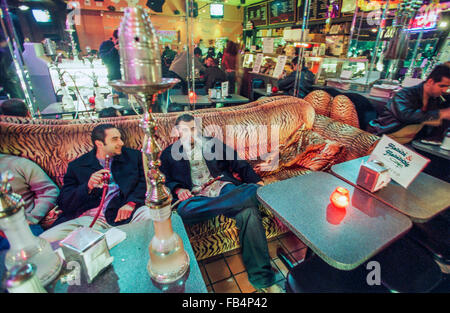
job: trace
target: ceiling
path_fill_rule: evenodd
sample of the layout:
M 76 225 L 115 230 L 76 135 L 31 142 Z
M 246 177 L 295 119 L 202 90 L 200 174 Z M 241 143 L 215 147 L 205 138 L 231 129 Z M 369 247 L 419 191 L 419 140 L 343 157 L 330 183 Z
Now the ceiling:
M 264 1 L 262 0 L 245 0 L 245 4 L 241 4 L 241 0 L 226 0 L 220 1 L 221 0 L 217 1 L 204 1 L 207 2 L 223 2 L 224 4 L 238 6 L 247 6 L 256 3 Z

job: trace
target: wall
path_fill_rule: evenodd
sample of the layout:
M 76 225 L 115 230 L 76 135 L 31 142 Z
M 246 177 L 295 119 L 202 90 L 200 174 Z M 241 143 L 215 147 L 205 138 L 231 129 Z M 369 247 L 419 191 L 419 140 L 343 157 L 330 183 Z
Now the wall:
M 116 4 L 117 1 L 107 0 L 103 2 L 97 2 L 90 0 L 90 5 L 85 5 L 86 1 L 81 0 L 81 24 L 77 26 L 77 32 L 79 37 L 80 47 L 84 50 L 88 45 L 93 49 L 98 49 L 102 41 L 107 39 L 112 36 L 114 29 L 118 28 L 123 15 L 122 11 L 127 5 L 126 0 L 121 0 Z M 209 39 L 210 41 L 223 36 L 235 41 L 242 35 L 243 7 L 239 9 L 235 6 L 224 5 L 224 19 L 209 19 L 209 5 L 199 1 L 198 4 L 199 10 L 199 14 L 197 18 L 193 19 L 193 32 L 195 44 L 202 38 L 207 44 Z M 181 0 L 166 1 L 163 7 L 163 12 L 159 13 L 149 10 L 153 26 L 158 30 L 171 31 L 177 31 L 182 44 L 180 46 L 186 42 L 186 34 L 185 1 Z M 109 11 L 107 7 L 111 5 L 117 8 L 115 12 Z M 139 0 L 139 4 L 145 7 L 147 0 Z M 178 15 L 173 14 L 175 10 L 179 11 Z

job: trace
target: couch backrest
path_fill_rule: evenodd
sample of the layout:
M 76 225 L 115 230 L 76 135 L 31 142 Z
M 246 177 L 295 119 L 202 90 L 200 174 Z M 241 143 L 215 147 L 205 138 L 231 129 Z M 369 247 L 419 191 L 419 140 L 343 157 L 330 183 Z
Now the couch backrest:
M 125 144 L 130 147 L 141 150 L 143 138 L 143 132 L 139 125 L 140 117 L 131 117 L 109 118 L 91 120 L 63 121 L 55 124 L 53 119 L 47 125 L 44 120 L 34 120 L 26 124 L 19 122 L 0 120 L 0 152 L 24 157 L 36 162 L 61 187 L 68 163 L 92 149 L 90 135 L 93 128 L 101 123 L 111 123 L 122 129 L 125 134 Z M 231 129 L 231 133 L 226 139 L 228 144 L 229 137 L 237 138 L 244 141 L 244 146 L 236 145 L 239 155 L 244 158 L 257 157 L 262 149 L 253 149 L 258 142 L 253 131 L 255 125 L 267 126 L 269 130 L 268 138 L 270 138 L 273 129 L 270 125 L 276 125 L 279 132 L 279 142 L 283 142 L 293 132 L 300 127 L 311 129 L 314 123 L 315 113 L 313 108 L 306 101 L 293 97 L 281 97 L 264 99 L 238 107 L 204 110 L 188 112 L 201 119 L 204 127 L 211 127 L 216 136 L 224 134 Z M 176 118 L 182 113 L 153 114 L 157 124 L 157 140 L 163 150 L 177 139 L 171 135 Z M 272 149 L 269 143 L 268 152 Z M 255 150 L 257 155 L 251 155 Z M 236 125 L 240 125 L 239 129 Z

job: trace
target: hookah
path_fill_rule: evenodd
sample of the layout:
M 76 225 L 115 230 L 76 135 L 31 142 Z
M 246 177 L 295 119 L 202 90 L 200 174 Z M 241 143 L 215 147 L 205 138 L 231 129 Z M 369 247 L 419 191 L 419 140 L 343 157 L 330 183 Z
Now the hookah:
M 105 200 L 108 189 L 109 182 L 110 178 L 110 174 L 108 173 L 104 173 L 103 176 L 102 181 L 103 179 L 102 195 L 100 203 L 95 216 L 89 227 L 92 228 L 99 216 L 101 211 L 103 210 L 104 204 L 104 200 Z M 106 170 L 110 170 L 109 165 L 110 159 L 109 155 L 106 155 L 105 160 L 105 168 Z
M 57 72 L 60 83 L 62 95 L 62 103 L 63 109 L 69 111 L 75 109 L 75 105 L 74 104 L 73 99 L 69 94 L 67 85 L 64 80 L 63 76 L 65 72 L 60 69 L 56 61 L 51 62 L 51 67 L 53 67 Z
M 77 49 L 76 46 L 73 34 L 74 31 L 75 33 L 75 29 L 73 27 L 74 23 L 72 19 L 68 17 L 66 21 L 66 27 L 65 31 L 69 33 L 70 42 L 71 50 L 74 60 L 76 60 L 79 58 L 79 54 Z
M 144 112 L 143 120 L 139 123 L 145 134 L 142 150 L 143 154 L 143 164 L 146 175 L 147 190 L 145 204 L 150 209 L 154 227 L 154 236 L 149 245 L 149 261 L 147 265 L 147 269 L 150 276 L 156 283 L 165 284 L 173 282 L 183 277 L 189 268 L 189 257 L 185 250 L 180 236 L 173 231 L 171 219 L 172 207 L 172 197 L 169 190 L 164 186 L 165 178 L 159 169 L 160 163 L 158 157 L 161 149 L 155 139 L 156 123 L 151 113 L 154 96 L 174 86 L 180 80 L 172 78 L 162 78 L 157 36 L 149 17 L 142 7 L 126 7 L 124 11 L 124 16 L 119 28 L 119 47 L 124 79 L 110 82 L 111 86 L 123 93 L 134 95 Z
M 36 265 L 36 275 L 43 286 L 45 286 L 52 282 L 58 275 L 62 267 L 62 261 L 58 255 L 53 251 L 49 243 L 44 239 L 34 236 L 31 231 L 26 220 L 24 210 L 24 202 L 21 196 L 12 192 L 11 186 L 9 182 L 15 177 L 9 172 L 1 173 L 0 180 L 0 227 L 9 241 L 10 247 L 5 257 L 5 264 L 7 269 L 11 270 L 16 266 L 21 266 L 30 263 Z
M 95 107 L 96 111 L 100 111 L 101 110 L 105 107 L 104 103 L 104 99 L 103 95 L 101 91 L 101 88 L 98 81 L 98 77 L 95 72 L 93 63 L 95 56 L 91 54 L 89 54 L 89 55 L 85 57 L 88 61 L 90 63 L 90 67 L 92 71 L 92 75 L 93 76 L 89 75 L 89 78 L 91 78 L 93 82 L 93 86 L 95 99 Z

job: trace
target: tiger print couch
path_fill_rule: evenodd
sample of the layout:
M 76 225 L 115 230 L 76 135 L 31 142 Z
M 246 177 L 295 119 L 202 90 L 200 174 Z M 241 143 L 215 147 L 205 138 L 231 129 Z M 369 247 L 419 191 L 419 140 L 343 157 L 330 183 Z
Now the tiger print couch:
M 264 169 L 268 159 L 259 154 L 260 149 L 254 149 L 257 141 L 253 133 L 245 130 L 241 133 L 233 133 L 233 139 L 245 138 L 245 145 L 237 147 L 239 155 L 250 162 L 261 176 L 266 184 L 308 173 L 313 170 L 328 170 L 331 164 L 360 157 L 369 153 L 378 137 L 349 125 L 316 113 L 312 105 L 304 100 L 288 96 L 265 98 L 240 106 L 200 110 L 188 112 L 202 119 L 203 126 L 211 126 L 212 131 L 211 135 L 217 135 L 221 130 L 224 135 L 225 125 L 265 125 L 270 129 L 271 125 L 277 125 L 279 132 L 278 146 L 269 146 L 267 151 L 279 151 L 279 166 L 269 171 Z M 93 128 L 100 123 L 111 123 L 123 129 L 127 146 L 141 150 L 143 136 L 143 132 L 139 125 L 140 117 L 136 116 L 80 120 L 50 120 L 0 116 L 0 153 L 22 156 L 36 162 L 61 187 L 63 183 L 63 179 L 68 163 L 92 149 L 90 134 Z M 224 216 L 219 216 L 210 220 L 186 227 L 193 249 L 198 261 L 239 247 L 238 232 L 234 221 Z M 177 139 L 170 136 L 176 118 L 180 112 L 153 114 L 157 124 L 157 140 L 163 150 Z M 269 239 L 287 232 L 287 228 L 269 211 L 261 206 L 262 221 Z

